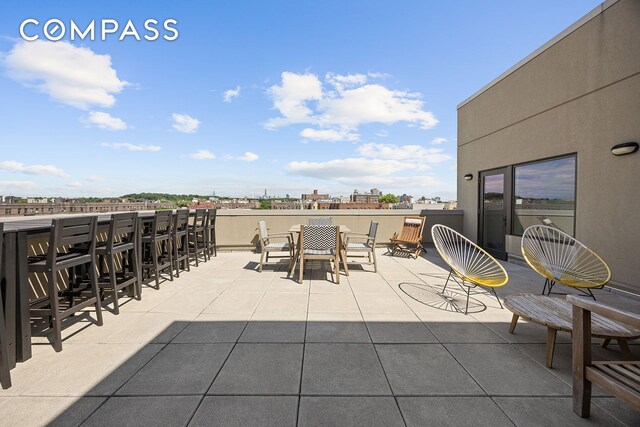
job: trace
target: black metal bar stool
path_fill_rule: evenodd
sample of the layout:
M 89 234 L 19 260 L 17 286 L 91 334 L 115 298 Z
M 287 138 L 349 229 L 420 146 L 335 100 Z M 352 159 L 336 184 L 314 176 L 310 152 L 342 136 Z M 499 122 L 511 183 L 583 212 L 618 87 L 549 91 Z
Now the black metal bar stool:
M 139 270 L 137 265 L 138 255 L 137 233 L 138 229 L 138 215 L 136 211 L 131 213 L 112 214 L 106 242 L 96 247 L 100 277 L 98 283 L 100 288 L 110 289 L 113 300 L 115 314 L 119 314 L 118 291 L 125 288 L 130 288 L 130 293 L 141 299 L 139 292 L 140 282 Z M 105 265 L 108 271 L 105 275 L 104 271 Z M 121 267 L 118 273 L 118 263 Z
M 172 221 L 172 211 L 167 210 L 156 211 L 149 231 L 142 236 L 143 254 L 142 268 L 146 272 L 145 277 L 150 278 L 152 274 L 155 276 L 156 289 L 159 289 L 159 283 L 161 272 L 165 270 L 169 271 L 170 280 L 173 281 L 173 265 L 171 241 Z
M 202 253 L 203 261 L 207 261 L 206 234 L 206 209 L 196 209 L 194 218 L 189 230 L 188 237 L 190 248 L 190 253 L 194 258 L 196 267 L 198 266 L 200 254 Z
M 174 218 L 172 242 L 173 248 L 173 259 L 177 277 L 179 277 L 180 269 L 190 271 L 189 256 L 189 243 L 188 239 L 189 229 L 189 209 L 181 209 L 176 211 Z
M 217 209 L 207 209 L 206 232 L 205 236 L 206 240 L 207 253 L 209 257 L 213 256 L 217 256 L 216 238 L 215 229 L 217 213 Z
M 95 305 L 97 324 L 101 326 L 103 322 L 97 277 L 95 269 L 95 256 L 97 221 L 97 216 L 54 219 L 50 235 L 48 252 L 46 256 L 31 257 L 28 263 L 28 272 L 44 273 L 47 279 L 47 296 L 30 310 L 32 315 L 38 317 L 50 316 L 50 323 L 53 330 L 54 349 L 58 352 L 62 350 L 61 325 L 62 320 L 91 305 Z M 73 297 L 76 293 L 73 288 L 76 284 L 75 268 L 83 266 L 89 277 L 89 288 L 91 296 L 78 304 L 74 303 Z M 67 291 L 60 291 L 58 287 L 58 279 L 63 271 L 67 271 L 69 275 L 69 287 Z M 59 297 L 69 295 L 69 307 L 61 311 Z M 72 245 L 74 250 L 68 250 Z M 77 293 L 82 296 L 82 291 Z
M 0 383 L 3 389 L 11 388 L 11 381 L 9 365 L 8 342 L 8 336 L 5 319 L 4 310 L 4 305 L 2 293 L 0 288 Z M 2 259 L 3 241 L 4 236 L 3 231 L 4 224 L 0 222 L 0 260 Z

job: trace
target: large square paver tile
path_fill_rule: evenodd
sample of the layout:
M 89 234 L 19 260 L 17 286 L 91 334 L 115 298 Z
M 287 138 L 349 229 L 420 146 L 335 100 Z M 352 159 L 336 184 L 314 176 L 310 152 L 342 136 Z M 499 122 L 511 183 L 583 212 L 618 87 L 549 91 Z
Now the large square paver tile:
M 62 366 L 53 367 L 47 375 L 42 377 L 23 394 L 35 396 L 55 395 L 59 396 L 110 395 L 125 383 L 162 349 L 162 345 L 151 344 L 143 346 L 135 344 L 101 344 L 91 345 L 75 344 L 64 347 L 67 353 L 61 352 L 52 357 L 56 359 L 63 358 Z M 48 362 L 40 361 L 46 366 Z M 70 366 L 69 360 L 73 361 Z
M 263 297 L 263 293 L 234 293 L 224 292 L 218 297 L 208 306 L 204 309 L 203 313 L 252 313 L 256 308 Z
M 410 309 L 401 298 L 396 295 L 382 294 L 357 294 L 356 297 L 358 304 L 362 313 L 411 313 Z
M 497 397 L 493 400 L 517 426 L 561 426 L 565 427 L 578 426 L 608 426 L 610 427 L 622 425 L 600 408 L 594 405 L 591 408 L 591 415 L 589 419 L 583 419 L 573 412 L 572 405 L 572 398 L 544 397 Z
M 101 397 L 85 397 L 81 398 L 67 397 L 15 397 L 8 400 L 0 409 L 0 425 L 9 426 L 78 426 L 106 399 Z
M 267 427 L 271 426 L 278 427 L 295 426 L 298 402 L 298 397 L 292 396 L 206 396 L 199 407 L 188 427 L 201 426 L 208 426 Z
M 358 304 L 357 306 L 356 301 L 351 293 L 320 293 L 316 294 L 311 294 L 309 301 L 309 313 L 359 313 Z
M 303 344 L 250 344 L 238 343 L 207 394 L 298 394 L 299 390 Z
M 152 426 L 185 426 L 201 400 L 200 396 L 139 396 L 137 397 L 112 397 L 93 414 L 83 425 L 88 426 L 103 426 L 110 425 L 138 427 Z
M 306 339 L 307 342 L 331 342 L 370 343 L 371 340 L 361 315 L 358 313 L 309 313 L 308 317 Z
M 572 345 L 556 343 L 554 353 L 553 364 L 550 371 L 565 382 L 568 386 L 572 386 L 573 377 L 572 368 Z M 515 347 L 521 351 L 546 368 L 546 344 L 516 344 Z M 599 345 L 592 345 L 592 360 L 623 360 L 623 357 L 617 347 L 613 345 L 606 349 L 601 348 Z M 610 394 L 595 384 L 592 388 L 592 396 L 609 396 Z
M 391 397 L 306 397 L 302 396 L 300 401 L 299 426 L 378 426 L 382 427 L 405 426 L 395 400 Z
M 527 356 L 509 344 L 447 344 L 446 347 L 482 387 L 489 395 L 571 395 L 571 389 L 558 378 Z
M 372 339 L 374 343 L 437 343 L 438 341 L 425 325 L 413 314 L 405 314 L 401 313 L 393 314 L 385 314 L 365 313 L 363 316 Z
M 302 394 L 327 395 L 391 395 L 391 391 L 385 377 L 374 348 L 372 344 L 341 344 L 307 343 L 305 349 L 305 359 L 302 386 Z
M 483 394 L 482 390 L 443 346 L 439 344 L 392 344 L 388 345 L 375 345 L 385 372 L 395 395 L 446 395 Z
M 197 315 L 196 313 L 154 313 L 148 312 L 133 321 L 126 327 L 105 337 L 101 342 L 108 343 L 168 343 L 190 323 Z
M 439 426 L 489 426 L 496 427 L 513 425 L 500 409 L 489 397 L 450 396 L 448 397 L 399 397 L 398 400 L 404 419 L 409 427 L 418 427 L 430 425 Z
M 473 321 L 467 321 L 466 321 L 440 322 L 425 321 L 426 325 L 441 343 L 504 343 L 505 340 L 489 328 L 479 322 Z M 460 316 L 465 316 L 461 313 L 456 314 Z
M 200 315 L 176 336 L 172 342 L 173 343 L 235 343 L 242 333 L 247 323 L 246 316 L 231 314 L 204 313 Z
M 124 395 L 168 395 L 205 393 L 223 364 L 233 345 L 229 344 L 169 344 L 152 360 L 119 390 L 117 394 Z
M 300 320 L 251 320 L 244 331 L 239 342 L 264 343 L 272 342 L 291 343 L 300 343 L 304 342 L 306 322 L 304 319 Z M 283 314 L 282 317 L 289 317 Z
M 614 397 L 600 398 L 597 397 L 592 399 L 592 412 L 594 404 L 601 408 L 611 416 L 622 423 L 629 426 L 640 426 L 640 412 L 633 409 L 623 401 Z
M 292 314 L 299 314 L 307 312 L 308 300 L 308 294 L 290 293 L 268 293 L 263 298 L 256 310 L 256 314 L 267 313 Z

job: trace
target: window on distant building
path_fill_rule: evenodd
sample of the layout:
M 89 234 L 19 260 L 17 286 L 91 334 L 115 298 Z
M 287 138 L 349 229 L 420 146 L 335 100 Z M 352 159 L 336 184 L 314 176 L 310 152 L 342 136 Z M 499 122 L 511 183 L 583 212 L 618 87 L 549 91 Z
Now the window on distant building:
M 569 156 L 514 166 L 513 234 L 521 235 L 528 226 L 550 221 L 554 225 L 569 234 L 573 236 L 575 231 L 576 173 L 576 155 Z

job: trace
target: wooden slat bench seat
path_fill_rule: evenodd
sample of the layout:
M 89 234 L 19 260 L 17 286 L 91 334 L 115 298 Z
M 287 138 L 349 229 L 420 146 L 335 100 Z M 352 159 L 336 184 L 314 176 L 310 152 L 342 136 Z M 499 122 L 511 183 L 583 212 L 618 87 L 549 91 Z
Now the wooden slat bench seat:
M 604 304 L 582 299 L 575 296 L 568 296 L 567 301 L 573 305 L 573 334 L 572 338 L 573 356 L 573 402 L 574 412 L 582 417 L 588 417 L 590 413 L 591 389 L 593 383 L 632 406 L 635 410 L 640 411 L 640 361 L 619 361 L 593 362 L 591 356 L 591 337 L 594 320 L 597 315 L 640 329 L 640 314 L 634 313 Z
M 558 331 L 573 332 L 573 325 L 572 304 L 562 298 L 531 294 L 519 294 L 506 297 L 504 301 L 505 305 L 513 314 L 509 332 L 513 334 L 518 320 L 521 318 L 547 327 L 547 354 L 546 367 L 552 367 L 556 336 Z M 611 339 L 616 339 L 625 358 L 630 360 L 631 354 L 628 344 L 628 340 L 640 337 L 640 328 L 624 324 L 600 315 L 594 315 L 592 319 L 591 336 L 603 339 L 602 347 L 606 347 Z

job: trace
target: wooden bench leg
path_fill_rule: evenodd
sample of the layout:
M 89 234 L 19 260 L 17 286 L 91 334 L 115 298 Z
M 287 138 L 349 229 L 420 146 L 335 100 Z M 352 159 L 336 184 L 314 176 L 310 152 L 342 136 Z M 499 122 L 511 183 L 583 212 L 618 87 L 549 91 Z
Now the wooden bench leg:
M 513 334 L 519 318 L 519 316 L 515 314 L 513 314 L 509 330 L 509 333 Z
M 628 343 L 627 339 L 623 338 L 617 338 L 617 341 L 623 355 L 623 359 L 628 361 L 632 360 L 632 355 Z
M 574 329 L 572 333 L 572 348 L 573 358 L 572 362 L 573 382 L 573 409 L 575 413 L 582 417 L 589 417 L 592 386 L 591 382 L 586 378 L 585 371 L 585 367 L 591 365 L 591 312 L 584 310 L 577 306 L 573 306 L 573 321 Z
M 547 330 L 547 348 L 546 365 L 548 368 L 552 368 L 555 346 L 556 337 L 557 333 L 557 329 L 552 328 L 548 327 Z
M 604 338 L 601 343 L 601 347 L 606 349 L 611 340 L 611 338 Z

